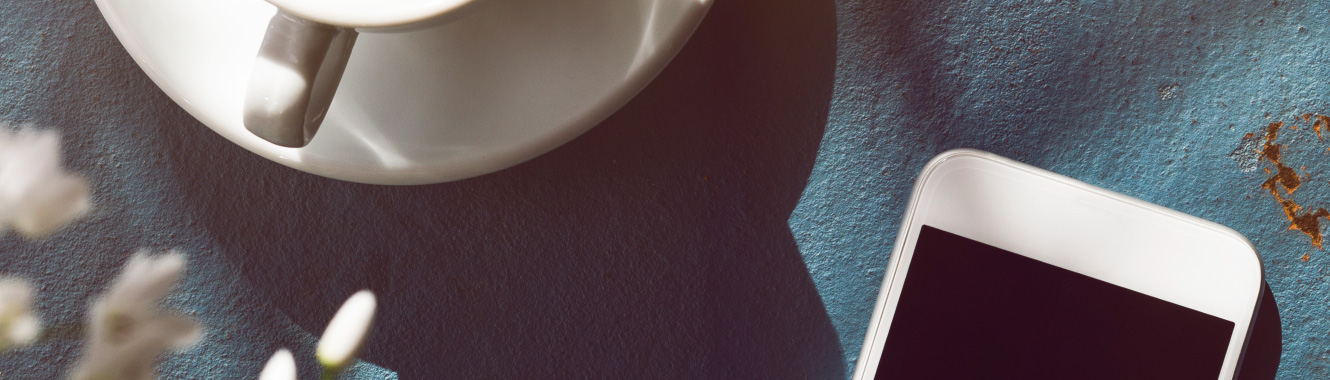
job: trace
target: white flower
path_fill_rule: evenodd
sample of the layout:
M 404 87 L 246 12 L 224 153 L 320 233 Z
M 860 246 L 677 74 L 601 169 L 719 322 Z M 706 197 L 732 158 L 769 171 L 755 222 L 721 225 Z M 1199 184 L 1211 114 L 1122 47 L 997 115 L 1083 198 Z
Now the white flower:
M 29 344 L 36 339 L 41 330 L 39 320 L 31 313 L 31 288 L 27 282 L 15 279 L 0 279 L 0 351 L 17 346 Z
M 258 376 L 258 380 L 297 380 L 297 371 L 293 356 L 287 349 L 284 348 L 277 351 L 268 362 Z
M 89 187 L 82 178 L 64 173 L 60 166 L 60 135 L 56 132 L 22 130 L 16 133 L 9 133 L 6 125 L 0 122 L 0 232 L 11 227 L 30 237 L 43 237 L 90 209 Z
M 155 362 L 165 351 L 193 344 L 200 334 L 197 324 L 191 318 L 162 312 L 157 305 L 177 283 L 185 267 L 185 260 L 182 254 L 175 251 L 152 257 L 141 251 L 133 256 L 107 292 L 93 305 L 89 315 L 89 334 L 85 344 L 86 351 L 71 379 L 78 380 L 151 380 L 156 378 Z
M 364 344 L 373 321 L 376 305 L 375 295 L 370 290 L 361 290 L 350 297 L 333 317 L 323 334 L 316 348 L 316 357 L 326 371 L 334 372 L 342 370 L 351 364 L 356 358 Z

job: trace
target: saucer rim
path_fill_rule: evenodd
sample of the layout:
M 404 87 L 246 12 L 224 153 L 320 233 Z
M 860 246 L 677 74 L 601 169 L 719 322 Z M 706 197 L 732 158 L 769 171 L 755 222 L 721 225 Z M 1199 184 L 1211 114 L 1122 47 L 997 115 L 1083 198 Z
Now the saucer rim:
M 633 67 L 632 74 L 626 76 L 572 121 L 551 129 L 546 136 L 506 150 L 483 155 L 483 161 L 455 164 L 422 164 L 412 168 L 370 169 L 348 165 L 338 166 L 336 162 L 302 161 L 287 157 L 300 157 L 299 149 L 287 148 L 233 135 L 236 131 L 224 126 L 225 122 L 213 118 L 205 111 L 205 107 L 186 101 L 186 97 L 165 73 L 152 62 L 146 50 L 136 41 L 130 38 L 132 32 L 116 12 L 116 3 L 134 0 L 95 0 L 96 5 L 117 39 L 144 73 L 175 103 L 207 128 L 247 150 L 269 160 L 297 170 L 325 177 L 352 182 L 381 185 L 420 185 L 456 181 L 491 173 L 517 165 L 549 152 L 570 141 L 596 126 L 634 98 L 656 78 L 681 50 L 699 26 L 712 4 L 712 0 L 699 0 L 696 7 L 690 7 L 678 18 L 668 39 L 655 45 L 656 54 Z

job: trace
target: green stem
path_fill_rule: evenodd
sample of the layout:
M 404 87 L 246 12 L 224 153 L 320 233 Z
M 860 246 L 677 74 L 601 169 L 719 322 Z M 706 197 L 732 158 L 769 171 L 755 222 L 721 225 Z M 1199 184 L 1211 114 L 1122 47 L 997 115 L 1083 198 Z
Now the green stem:
M 323 370 L 320 379 L 323 380 L 335 380 L 340 372 L 340 370 L 326 366 L 321 366 Z

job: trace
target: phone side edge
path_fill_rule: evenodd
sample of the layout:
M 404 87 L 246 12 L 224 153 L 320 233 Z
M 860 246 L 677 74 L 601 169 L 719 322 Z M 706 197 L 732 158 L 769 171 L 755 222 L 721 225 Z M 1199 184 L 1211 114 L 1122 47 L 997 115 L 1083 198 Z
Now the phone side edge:
M 852 380 L 864 380 L 865 372 L 869 362 L 876 362 L 872 358 L 877 339 L 883 311 L 889 294 L 892 289 L 890 285 L 899 269 L 901 255 L 913 223 L 920 198 L 930 175 L 934 174 L 945 162 L 961 156 L 996 156 L 991 153 L 973 149 L 966 149 L 962 148 L 945 151 L 935 156 L 927 162 L 917 176 L 900 223 L 899 230 L 891 251 L 888 263 L 883 272 L 882 282 L 861 348 L 859 356 L 856 360 Z

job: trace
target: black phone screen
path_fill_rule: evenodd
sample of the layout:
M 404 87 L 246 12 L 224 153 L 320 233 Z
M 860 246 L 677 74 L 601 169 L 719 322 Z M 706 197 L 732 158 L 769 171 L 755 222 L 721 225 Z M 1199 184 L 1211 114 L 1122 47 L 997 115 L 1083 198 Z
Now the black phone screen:
M 1202 379 L 1217 380 L 1235 323 L 925 225 L 920 233 L 878 367 L 876 379 Z

